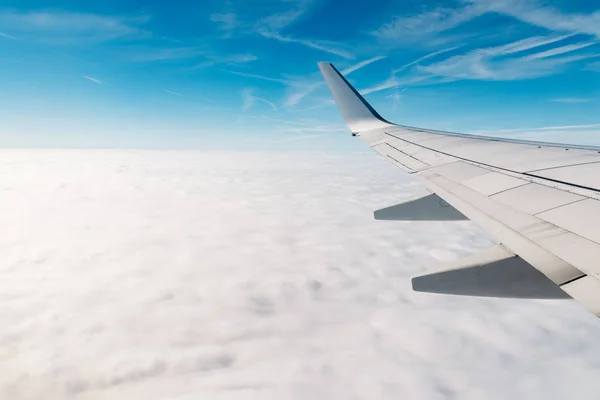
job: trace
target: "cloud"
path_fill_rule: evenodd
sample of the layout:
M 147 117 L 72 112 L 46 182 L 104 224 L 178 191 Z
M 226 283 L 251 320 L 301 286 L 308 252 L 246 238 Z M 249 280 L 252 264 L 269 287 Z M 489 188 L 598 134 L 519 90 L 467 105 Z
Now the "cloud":
M 247 77 L 263 80 L 285 84 L 289 84 L 290 80 L 285 79 L 281 78 L 265 76 L 256 74 L 240 72 L 238 71 L 226 71 L 232 74 Z
M 414 15 L 394 17 L 392 21 L 388 22 L 371 32 L 375 36 L 384 39 L 402 42 L 408 42 L 423 41 L 426 37 L 430 37 L 453 28 L 478 16 L 483 14 L 484 10 L 476 5 L 469 4 L 463 7 L 455 8 L 437 8 Z
M 429 53 L 401 66 L 401 67 L 394 69 L 389 77 L 385 81 L 377 83 L 366 89 L 359 91 L 364 95 L 405 85 L 423 84 L 427 81 L 433 83 L 431 74 L 421 74 L 407 77 L 399 78 L 398 74 L 402 73 L 412 67 L 417 65 L 423 61 L 457 49 L 460 47 L 451 47 L 444 49 Z
M 581 125 L 570 125 L 556 126 L 536 127 L 528 128 L 528 127 L 504 129 L 478 130 L 469 133 L 503 137 L 511 136 L 511 138 L 549 142 L 581 145 L 598 146 L 598 138 L 600 135 L 600 124 L 585 124 Z M 568 103 L 580 103 L 588 99 L 568 98 L 563 99 L 556 99 L 552 101 Z
M 297 105 L 306 97 L 312 93 L 317 89 L 325 85 L 325 83 L 320 75 L 319 76 L 317 81 L 308 81 L 304 78 L 297 80 L 292 80 L 288 81 L 288 85 L 290 88 L 284 100 L 284 107 L 292 107 Z M 348 76 L 354 72 L 366 67 L 375 62 L 385 59 L 387 56 L 376 56 L 357 63 L 346 68 L 341 71 L 343 75 Z
M 485 133 L 483 132 L 492 133 L 509 133 L 524 132 L 543 131 L 547 131 L 582 130 L 586 130 L 600 128 L 600 124 L 584 124 L 582 125 L 569 125 L 553 126 L 541 127 L 525 128 L 503 129 L 498 129 L 483 131 L 473 131 L 473 133 Z
M 221 64 L 228 65 L 236 65 L 243 64 L 254 61 L 258 60 L 258 58 L 255 54 L 245 53 L 243 54 L 232 54 L 228 55 L 216 54 L 205 54 L 204 56 L 206 60 L 195 65 L 193 68 L 203 68 Z
M 588 64 L 582 69 L 584 70 L 591 71 L 600 72 L 600 62 L 593 62 Z
M 346 49 L 345 46 L 337 42 L 320 40 L 299 39 L 288 35 L 287 36 L 281 35 L 275 32 L 265 31 L 258 32 L 264 37 L 288 43 L 296 43 L 311 48 L 335 55 L 348 59 L 353 59 L 356 57 Z
M 320 75 L 316 79 L 312 76 L 307 78 L 305 77 L 298 78 L 294 77 L 285 78 L 273 77 L 233 71 L 227 71 L 240 76 L 253 78 L 261 80 L 280 83 L 288 87 L 288 90 L 283 101 L 283 106 L 288 108 L 296 106 L 306 97 L 325 84 Z M 361 61 L 342 70 L 343 75 L 349 75 L 354 72 L 366 67 L 373 63 L 386 58 L 385 56 L 377 56 Z
M 3 32 L 0 32 L 0 36 L 5 38 L 8 39 L 15 40 L 17 39 L 13 36 L 7 34 Z
M 238 20 L 238 15 L 232 12 L 227 12 L 225 13 L 218 13 L 210 15 L 210 20 L 218 24 L 219 24 L 219 29 L 226 32 L 226 37 L 231 36 L 233 31 L 239 26 L 240 22 Z
M 528 60 L 532 60 L 542 58 L 553 57 L 553 56 L 571 52 L 591 46 L 598 44 L 599 42 L 593 41 L 595 42 L 590 42 L 574 44 L 558 47 L 545 51 L 533 54 L 524 58 Z
M 420 71 L 435 75 L 458 79 L 493 80 L 515 80 L 535 78 L 552 75 L 564 71 L 569 64 L 599 56 L 600 54 L 583 54 L 560 57 L 554 56 L 575 51 L 596 44 L 595 42 L 562 46 L 524 56 L 506 57 L 525 50 L 534 50 L 542 45 L 558 42 L 552 38 L 543 38 L 535 37 L 499 46 L 479 48 L 462 55 L 457 55 L 436 63 L 417 67 Z
M 26 40 L 61 45 L 86 44 L 120 39 L 125 40 L 130 40 L 148 37 L 150 33 L 140 28 L 150 20 L 149 16 L 126 17 L 116 16 L 107 16 L 95 14 L 52 11 L 33 11 L 21 13 L 3 10 L 0 14 L 0 25 Z
M 182 94 L 175 92 L 171 90 L 165 89 L 163 89 L 165 92 L 176 96 L 182 97 Z
M 391 42 L 427 45 L 436 43 L 446 35 L 451 39 L 453 35 L 447 32 L 457 27 L 476 18 L 492 14 L 499 14 L 511 17 L 519 21 L 556 32 L 568 32 L 572 34 L 582 34 L 593 35 L 600 39 L 600 12 L 598 11 L 587 14 L 572 12 L 561 12 L 558 8 L 549 6 L 544 2 L 533 0 L 463 0 L 456 8 L 440 7 L 434 7 L 413 15 L 405 15 L 397 16 L 372 31 L 372 35 Z
M 413 66 L 418 64 L 423 61 L 428 59 L 457 49 L 459 47 L 449 47 L 451 48 L 444 49 L 430 53 L 418 58 L 415 60 L 404 65 L 399 68 L 393 70 L 392 73 L 394 75 L 399 73 Z
M 247 36 L 266 31 L 275 33 L 289 27 L 298 21 L 310 11 L 316 0 L 261 0 L 253 2 L 250 6 L 248 2 L 236 1 L 230 1 L 224 2 L 223 11 L 216 13 L 210 14 L 210 20 L 218 24 L 218 30 L 225 32 L 224 38 L 231 38 L 237 35 Z
M 405 85 L 435 84 L 464 79 L 491 80 L 513 80 L 534 78 L 551 75 L 561 72 L 567 68 L 569 64 L 596 57 L 595 53 L 589 54 L 582 53 L 573 56 L 559 57 L 555 56 L 580 50 L 598 44 L 595 41 L 563 45 L 564 41 L 573 38 L 574 34 L 565 35 L 535 36 L 496 46 L 477 48 L 466 53 L 445 58 L 440 61 L 422 65 L 423 61 L 438 57 L 450 52 L 456 52 L 460 47 L 452 47 L 429 53 L 392 71 L 392 75 L 384 81 L 375 84 L 360 93 L 367 94 Z M 551 45 L 557 46 L 546 50 L 538 51 Z
M 269 10 L 278 4 L 283 7 L 280 11 L 268 13 L 269 15 L 259 19 L 255 29 L 260 31 L 266 29 L 270 31 L 277 31 L 286 28 L 295 23 L 309 11 L 316 2 L 315 0 L 299 0 L 287 1 L 283 1 L 275 2 L 275 4 L 269 4 Z
M 431 75 L 418 75 L 411 77 L 403 78 L 399 78 L 393 75 L 385 81 L 376 84 L 368 88 L 359 91 L 363 95 L 364 95 L 402 86 L 408 86 L 429 83 L 441 82 L 438 80 L 433 80 Z
M 269 106 L 273 112 L 277 112 L 277 108 L 275 104 L 263 98 L 254 95 L 254 90 L 251 88 L 245 88 L 242 92 L 243 103 L 242 108 L 243 111 L 247 111 L 251 109 L 257 102 L 261 102 Z
M 344 75 L 348 75 L 355 71 L 359 70 L 375 62 L 382 60 L 386 58 L 386 56 L 376 56 L 369 59 L 362 61 L 343 70 L 342 73 Z
M 491 240 L 471 223 L 410 223 L 374 221 L 371 212 L 425 191 L 416 182 L 373 154 L 324 154 L 289 152 L 263 152 L 2 150 L 0 167 L 12 170 L 0 178 L 3 206 L 13 211 L 0 214 L 0 223 L 10 235 L 0 235 L 3 258 L 0 268 L 5 284 L 0 304 L 3 326 L 0 341 L 5 352 L 0 360 L 0 398 L 15 400 L 38 398 L 88 398 L 133 399 L 162 398 L 331 399 L 491 399 L 524 398 L 533 400 L 594 399 L 599 391 L 600 321 L 572 301 L 543 301 L 470 298 L 416 293 L 411 290 L 410 277 L 443 267 L 448 263 L 491 245 Z M 296 140 L 286 144 L 293 149 L 319 140 Z
M 487 12 L 494 12 L 510 16 L 526 23 L 554 31 L 563 32 L 582 33 L 592 35 L 600 38 L 600 12 L 598 11 L 589 14 L 561 12 L 558 8 L 546 6 L 546 4 L 538 1 L 526 0 L 470 0 L 471 6 L 475 6 L 479 7 Z
M 126 48 L 125 57 L 131 62 L 154 62 L 177 61 L 187 60 L 202 57 L 206 54 L 206 50 L 196 47 L 178 47 L 150 48 L 135 46 L 130 46 Z
M 560 98 L 552 99 L 553 102 L 568 103 L 584 103 L 593 101 L 593 99 L 589 98 L 581 98 L 572 97 L 568 98 Z
M 392 109 L 395 110 L 396 110 L 403 96 L 397 91 L 395 91 L 395 92 L 385 97 L 392 100 Z
M 83 78 L 88 80 L 97 84 L 102 84 L 103 82 L 101 80 L 85 75 L 84 74 Z

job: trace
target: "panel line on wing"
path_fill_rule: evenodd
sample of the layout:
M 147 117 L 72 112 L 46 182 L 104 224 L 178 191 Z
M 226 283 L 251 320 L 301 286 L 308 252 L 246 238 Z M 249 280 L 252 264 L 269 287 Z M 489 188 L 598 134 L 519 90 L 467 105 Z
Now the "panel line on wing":
M 600 189 L 598 189 L 570 182 L 568 182 L 551 178 L 541 176 L 525 172 L 521 173 L 526 176 L 533 177 L 547 181 L 558 183 L 569 186 L 575 187 L 592 191 L 596 193 L 600 193 Z
M 386 154 L 386 156 L 395 162 L 399 164 L 407 170 L 407 172 L 411 174 L 416 172 L 417 171 L 404 164 L 398 160 L 388 154 Z
M 561 165 L 553 167 L 544 168 L 532 170 L 527 171 L 527 173 L 532 173 L 537 172 L 546 171 L 564 168 L 574 167 L 583 165 L 596 164 L 600 164 L 600 161 L 592 161 L 588 162 L 578 163 L 575 164 Z
M 384 143 L 386 144 L 390 147 L 403 154 L 421 163 L 426 164 L 429 166 L 430 165 L 417 158 L 403 151 L 392 145 L 388 142 Z
M 592 191 L 596 193 L 600 193 L 600 189 L 596 189 L 591 187 L 577 184 L 573 183 L 545 177 L 525 172 L 519 172 L 498 166 L 493 165 L 459 156 L 448 153 L 422 145 L 418 143 L 412 142 L 405 139 L 392 134 L 388 132 L 384 133 L 404 142 L 418 146 L 428 150 L 446 155 L 464 161 L 508 172 L 518 174 L 525 176 L 532 177 L 540 179 L 544 181 L 549 181 L 569 186 Z M 564 168 L 570 166 L 562 166 Z
M 589 199 L 587 198 L 583 198 L 562 204 L 556 206 L 540 212 L 531 215 L 537 216 L 546 212 L 550 211 L 569 205 L 583 201 Z

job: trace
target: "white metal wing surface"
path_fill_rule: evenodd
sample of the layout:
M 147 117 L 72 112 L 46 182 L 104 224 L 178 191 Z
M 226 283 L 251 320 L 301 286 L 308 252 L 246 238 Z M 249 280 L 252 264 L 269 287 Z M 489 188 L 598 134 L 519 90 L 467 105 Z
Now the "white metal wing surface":
M 427 292 L 502 297 L 557 298 L 572 297 L 596 315 L 600 317 L 600 148 L 518 140 L 450 133 L 397 125 L 383 119 L 330 63 L 319 63 L 319 67 L 347 124 L 354 135 L 361 137 L 377 152 L 403 170 L 420 178 L 434 194 L 375 212 L 377 219 L 412 220 L 455 220 L 469 218 L 489 232 L 502 243 L 443 272 L 413 278 L 413 289 Z

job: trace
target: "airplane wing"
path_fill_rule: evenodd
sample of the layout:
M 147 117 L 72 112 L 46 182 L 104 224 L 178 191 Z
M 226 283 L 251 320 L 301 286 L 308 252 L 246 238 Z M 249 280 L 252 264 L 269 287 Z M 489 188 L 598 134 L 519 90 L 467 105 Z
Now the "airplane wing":
M 319 67 L 345 120 L 353 135 L 361 137 L 378 153 L 404 171 L 419 178 L 432 193 L 374 213 L 377 219 L 396 220 L 435 220 L 446 221 L 470 219 L 492 234 L 500 244 L 442 271 L 412 279 L 413 289 L 426 292 L 483 296 L 529 298 L 573 298 L 597 316 L 600 316 L 600 148 L 449 133 L 393 124 L 380 116 L 331 63 L 319 63 Z

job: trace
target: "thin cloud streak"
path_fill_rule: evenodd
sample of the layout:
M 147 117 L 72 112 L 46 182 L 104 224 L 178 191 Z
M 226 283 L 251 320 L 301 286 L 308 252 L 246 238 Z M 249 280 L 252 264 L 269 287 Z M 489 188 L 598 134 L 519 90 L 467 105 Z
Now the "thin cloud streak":
M 521 57 L 505 57 L 525 49 L 533 49 L 541 46 L 541 44 L 550 41 L 554 43 L 559 41 L 552 38 L 546 38 L 534 37 L 499 46 L 479 48 L 462 55 L 456 55 L 436 63 L 418 67 L 422 72 L 454 79 L 488 80 L 492 81 L 529 79 L 552 75 L 563 71 L 570 64 L 587 59 L 600 56 L 600 54 L 585 54 L 561 57 L 555 56 L 574 51 L 596 44 L 596 42 L 591 42 L 562 46 Z
M 342 71 L 342 74 L 347 75 L 351 74 L 351 73 L 361 69 L 373 63 L 384 59 L 388 57 L 386 56 L 377 56 L 372 58 L 371 58 L 358 63 L 352 66 L 347 68 Z
M 165 92 L 176 96 L 182 97 L 183 95 L 179 93 L 166 89 L 163 89 Z
M 3 32 L 0 32 L 0 36 L 8 39 L 15 40 L 16 40 L 16 37 L 9 35 Z
M 589 42 L 585 43 L 568 45 L 559 47 L 538 53 L 525 57 L 526 60 L 531 60 L 550 57 L 575 51 L 595 45 L 600 42 L 595 41 L 593 42 Z
M 458 48 L 459 47 L 453 47 L 449 48 L 434 52 L 428 54 L 413 61 L 406 64 L 399 68 L 392 71 L 393 76 L 394 75 L 405 70 L 410 67 L 414 65 L 416 65 L 422 61 L 436 56 L 445 53 L 452 51 Z
M 296 87 L 296 90 L 286 96 L 284 102 L 284 106 L 289 107 L 295 106 L 301 102 L 306 97 L 320 87 L 324 86 L 325 82 L 321 79 L 317 81 L 309 84 L 303 81 L 292 83 L 292 86 Z M 347 76 L 375 62 L 385 59 L 387 56 L 376 56 L 357 63 L 347 68 L 342 70 L 342 74 Z
M 259 75 L 257 74 L 247 73 L 236 71 L 225 71 L 227 72 L 236 75 L 258 79 L 268 81 L 280 83 L 286 85 L 290 84 L 290 81 L 285 79 L 265 76 Z
M 516 133 L 520 132 L 541 131 L 550 131 L 573 130 L 587 130 L 591 129 L 600 128 L 600 123 L 596 124 L 572 125 L 542 127 L 526 128 L 497 129 L 491 130 L 475 130 L 470 132 L 479 134 L 484 133 Z
M 254 95 L 254 89 L 250 88 L 245 88 L 242 92 L 243 103 L 242 108 L 243 111 L 247 111 L 254 107 L 257 101 L 259 101 L 269 106 L 273 112 L 277 112 L 277 106 L 272 102 L 266 99 Z
M 84 75 L 83 78 L 88 80 L 97 84 L 101 84 L 104 83 L 100 80 L 87 75 Z
M 550 100 L 554 102 L 567 103 L 585 103 L 594 101 L 593 99 L 589 98 L 558 98 Z
M 150 21 L 150 16 L 144 15 L 135 17 L 107 16 L 98 14 L 61 11 L 36 11 L 24 12 L 2 11 L 0 15 L 0 25 L 17 34 L 22 38 L 37 42 L 58 45 L 72 45 L 103 42 L 119 39 L 127 39 L 132 40 L 150 37 L 150 33 L 140 28 Z
M 307 96 L 320 87 L 324 86 L 324 82 L 321 78 L 317 81 L 308 81 L 305 79 L 285 79 L 265 76 L 254 74 L 235 71 L 228 71 L 228 72 L 236 75 L 258 79 L 267 81 L 280 83 L 290 88 L 289 92 L 286 96 L 283 102 L 283 107 L 292 107 L 297 105 Z M 348 75 L 365 67 L 373 63 L 386 58 L 385 56 L 376 56 L 350 66 L 342 71 L 343 75 Z
M 283 36 L 277 33 L 268 31 L 261 31 L 260 34 L 264 37 L 269 38 L 283 42 L 300 44 L 311 48 L 332 54 L 348 59 L 353 59 L 356 57 L 348 51 L 341 48 L 343 46 L 338 43 L 327 41 L 300 39 L 289 36 Z
M 256 100 L 260 101 L 266 104 L 271 107 L 272 111 L 276 112 L 278 109 L 276 105 L 272 102 L 260 97 L 256 97 Z

